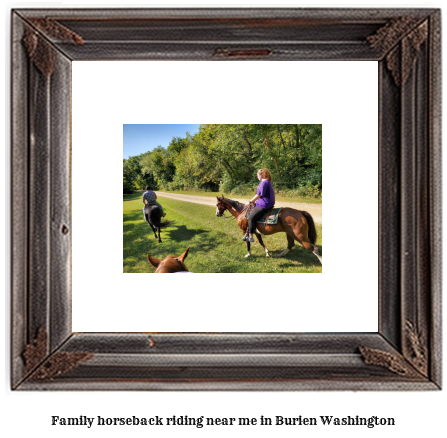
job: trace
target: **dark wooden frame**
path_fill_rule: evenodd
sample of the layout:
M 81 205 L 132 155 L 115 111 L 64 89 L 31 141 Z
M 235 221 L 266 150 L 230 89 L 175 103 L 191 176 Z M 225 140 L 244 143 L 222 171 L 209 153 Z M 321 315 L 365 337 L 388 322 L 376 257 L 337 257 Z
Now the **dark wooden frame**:
M 157 390 L 425 390 L 441 388 L 441 64 L 440 9 L 247 9 L 27 10 L 12 11 L 12 348 L 12 389 Z M 113 60 L 143 59 L 196 60 L 221 62 L 234 60 L 378 60 L 379 90 L 379 251 L 379 333 L 184 333 L 71 333 L 71 60 Z M 352 242 L 354 252 L 366 251 Z

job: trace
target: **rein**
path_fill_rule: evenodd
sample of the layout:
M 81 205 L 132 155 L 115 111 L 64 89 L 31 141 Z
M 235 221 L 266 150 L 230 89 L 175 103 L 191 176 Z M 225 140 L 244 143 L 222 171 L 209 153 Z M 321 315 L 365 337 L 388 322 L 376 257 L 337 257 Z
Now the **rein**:
M 229 220 L 233 219 L 237 219 L 236 218 L 235 216 L 229 216 L 231 217 L 224 216 L 224 215 L 223 213 L 221 217 L 224 219 L 231 219 Z

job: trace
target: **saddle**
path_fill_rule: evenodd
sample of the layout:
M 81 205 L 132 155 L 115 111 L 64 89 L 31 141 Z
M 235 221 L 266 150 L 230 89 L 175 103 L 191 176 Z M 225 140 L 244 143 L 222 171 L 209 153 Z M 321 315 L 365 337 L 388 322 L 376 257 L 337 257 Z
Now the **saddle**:
M 282 208 L 283 207 L 277 208 L 272 207 L 272 208 L 266 211 L 263 216 L 260 217 L 257 221 L 257 223 L 274 224 L 276 224 L 278 220 L 279 213 L 281 212 Z M 256 204 L 251 204 L 247 209 L 246 214 L 245 212 L 245 217 L 247 220 L 249 216 L 255 205 Z
M 282 208 L 283 207 L 277 208 L 273 208 L 269 210 L 259 219 L 258 219 L 257 223 L 274 224 L 276 224 L 278 220 L 279 213 L 281 212 Z

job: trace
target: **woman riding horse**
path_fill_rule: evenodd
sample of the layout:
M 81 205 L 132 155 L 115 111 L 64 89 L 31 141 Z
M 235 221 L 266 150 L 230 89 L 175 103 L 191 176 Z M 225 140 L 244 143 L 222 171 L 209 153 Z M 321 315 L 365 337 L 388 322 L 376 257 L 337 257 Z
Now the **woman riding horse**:
M 317 235 L 317 231 L 312 217 L 308 212 L 286 207 L 282 208 L 278 214 L 276 222 L 266 223 L 256 223 L 256 212 L 247 219 L 246 214 L 248 207 L 253 200 L 258 200 L 263 196 L 268 199 L 273 199 L 268 192 L 266 197 L 261 187 L 261 193 L 256 195 L 249 203 L 245 205 L 233 200 L 224 197 L 224 195 L 217 197 L 216 212 L 216 216 L 223 217 L 225 211 L 229 211 L 237 220 L 238 227 L 244 232 L 248 253 L 244 257 L 251 257 L 250 246 L 253 241 L 253 234 L 255 234 L 267 257 L 271 256 L 263 241 L 261 235 L 269 235 L 281 232 L 286 233 L 287 239 L 287 248 L 282 251 L 277 257 L 282 257 L 288 253 L 293 247 L 296 241 L 300 243 L 306 249 L 314 254 L 322 265 L 322 258 L 319 249 L 316 245 Z M 246 236 L 248 227 L 250 226 L 248 240 Z M 262 178 L 263 173 L 260 173 L 261 179 L 267 180 L 267 178 Z M 250 217 L 252 221 L 250 225 L 248 224 Z
M 257 177 L 261 182 L 257 189 L 257 194 L 246 205 L 247 208 L 252 203 L 256 203 L 248 218 L 248 234 L 244 235 L 242 240 L 252 242 L 254 242 L 253 234 L 256 232 L 256 224 L 258 219 L 262 217 L 265 212 L 274 207 L 275 201 L 275 196 L 272 184 L 272 178 L 268 168 L 258 170 Z

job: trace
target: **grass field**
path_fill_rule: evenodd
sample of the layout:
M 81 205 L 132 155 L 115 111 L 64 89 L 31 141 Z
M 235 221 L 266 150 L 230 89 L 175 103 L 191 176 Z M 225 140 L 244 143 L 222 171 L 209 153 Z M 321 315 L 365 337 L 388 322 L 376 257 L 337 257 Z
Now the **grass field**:
M 158 243 L 148 223 L 143 220 L 141 193 L 123 196 L 123 273 L 152 273 L 155 269 L 147 262 L 147 254 L 162 259 L 168 255 L 179 255 L 185 251 L 187 247 L 191 247 L 185 263 L 191 272 L 200 273 L 321 273 L 323 268 L 317 258 L 298 243 L 283 259 L 275 256 L 287 246 L 286 234 L 282 233 L 264 237 L 264 241 L 272 256 L 268 259 L 257 241 L 251 245 L 252 257 L 247 258 L 243 257 L 247 252 L 245 242 L 241 241 L 242 233 L 234 219 L 224 219 L 216 216 L 214 207 L 180 201 L 164 198 L 160 199 L 167 215 L 164 220 L 168 219 L 172 222 L 160 232 L 163 243 Z M 322 249 L 322 228 L 317 226 L 318 239 L 316 244 Z

